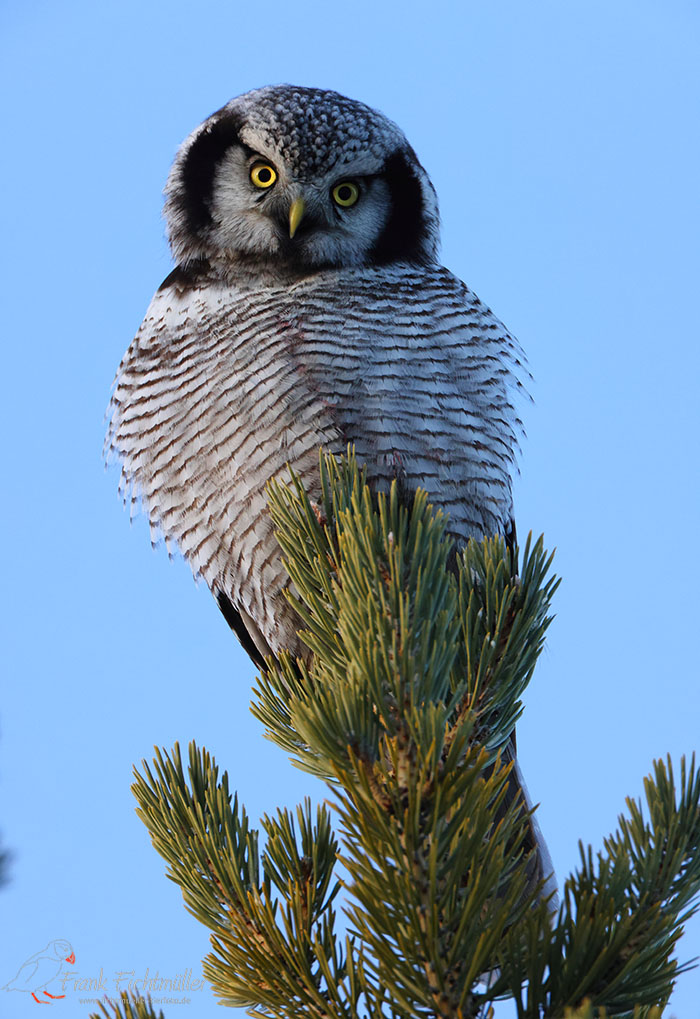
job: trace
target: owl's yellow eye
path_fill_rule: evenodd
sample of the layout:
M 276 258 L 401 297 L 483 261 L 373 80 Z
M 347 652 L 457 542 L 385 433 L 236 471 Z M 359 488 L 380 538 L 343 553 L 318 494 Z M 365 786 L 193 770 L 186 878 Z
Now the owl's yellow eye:
M 251 167 L 250 174 L 251 181 L 257 188 L 264 189 L 270 188 L 277 181 L 277 172 L 270 164 L 264 163 L 256 163 Z
M 353 206 L 358 200 L 360 196 L 360 192 L 359 188 L 354 182 L 348 181 L 344 181 L 334 186 L 331 193 L 334 200 L 339 206 L 346 208 Z

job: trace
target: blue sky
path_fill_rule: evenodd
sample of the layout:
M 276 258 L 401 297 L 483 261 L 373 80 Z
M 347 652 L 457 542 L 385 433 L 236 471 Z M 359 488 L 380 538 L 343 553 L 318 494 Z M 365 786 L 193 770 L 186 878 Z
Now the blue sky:
M 158 746 L 195 738 L 214 753 L 253 816 L 324 792 L 267 742 L 247 709 L 254 670 L 228 631 L 206 589 L 195 587 L 185 566 L 151 550 L 143 520 L 130 525 L 116 494 L 117 474 L 101 468 L 103 417 L 114 372 L 158 284 L 171 268 L 161 217 L 161 191 L 174 151 L 191 129 L 233 95 L 280 80 L 333 88 L 378 107 L 402 126 L 432 177 L 441 200 L 444 262 L 473 288 L 521 339 L 536 379 L 515 495 L 519 533 L 543 532 L 563 578 L 547 648 L 528 694 L 519 734 L 520 759 L 561 881 L 578 860 L 577 839 L 600 846 L 628 795 L 638 796 L 654 757 L 689 753 L 698 746 L 700 704 L 696 647 L 698 604 L 698 313 L 700 12 L 690 2 L 449 3 L 353 4 L 178 2 L 35 3 L 2 5 L 0 65 L 5 156 L 0 163 L 4 342 L 2 384 L 4 586 L 2 600 L 4 694 L 0 706 L 0 822 L 4 844 L 14 852 L 10 884 L 1 892 L 0 987 L 25 959 L 58 937 L 71 941 L 78 980 L 112 979 L 117 971 L 173 978 L 197 966 L 207 950 L 207 931 L 188 915 L 132 809 L 130 767 Z M 697 970 L 680 979 L 671 1010 L 679 1019 L 700 1015 L 700 976 Z M 167 1019 L 221 1015 L 208 991 L 195 991 L 187 1004 L 164 1006 Z M 34 1013 L 34 1003 L 15 993 L 0 1010 L 13 1019 Z M 682 959 L 700 954 L 700 923 L 695 920 L 679 946 Z M 65 1016 L 87 1015 L 69 984 L 69 999 L 51 1006 Z

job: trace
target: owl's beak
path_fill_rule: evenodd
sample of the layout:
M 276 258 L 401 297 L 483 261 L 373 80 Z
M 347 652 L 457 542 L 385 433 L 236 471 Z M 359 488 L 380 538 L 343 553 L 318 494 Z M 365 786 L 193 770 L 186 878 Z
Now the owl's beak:
M 304 214 L 305 208 L 305 204 L 303 198 L 297 197 L 291 203 L 289 211 L 289 238 L 293 239 Z

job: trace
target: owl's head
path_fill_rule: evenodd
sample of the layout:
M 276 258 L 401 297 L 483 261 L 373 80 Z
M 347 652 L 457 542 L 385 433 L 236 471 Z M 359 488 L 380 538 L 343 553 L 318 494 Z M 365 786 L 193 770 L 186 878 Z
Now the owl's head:
M 401 130 L 382 114 L 334 92 L 282 85 L 266 87 L 240 96 L 212 115 L 185 140 L 177 155 L 167 183 L 165 210 L 171 247 L 178 261 L 196 258 L 235 262 L 247 260 L 279 263 L 294 270 L 339 266 L 384 265 L 395 261 L 422 263 L 435 261 L 438 242 L 438 207 L 433 186 Z

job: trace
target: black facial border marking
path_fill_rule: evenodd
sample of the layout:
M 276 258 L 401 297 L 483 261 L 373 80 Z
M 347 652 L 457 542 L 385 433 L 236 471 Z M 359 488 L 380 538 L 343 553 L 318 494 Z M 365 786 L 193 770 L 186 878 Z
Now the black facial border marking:
M 195 234 L 212 223 L 210 207 L 215 173 L 217 166 L 228 149 L 235 145 L 240 145 L 239 132 L 244 122 L 243 116 L 230 111 L 207 125 L 198 136 L 187 153 L 182 168 L 183 191 L 180 198 L 181 208 L 186 217 L 189 230 Z
M 172 270 L 159 287 L 157 292 L 159 293 L 171 288 L 175 289 L 178 294 L 182 294 L 201 285 L 210 270 L 210 265 L 207 259 L 199 258 L 181 263 Z
M 430 260 L 426 252 L 427 226 L 425 220 L 425 208 L 421 186 L 412 165 L 416 158 L 411 148 L 394 152 L 387 160 L 382 170 L 377 176 L 386 181 L 391 198 L 391 211 L 385 227 L 369 254 L 370 260 L 378 266 L 397 261 L 404 261 L 424 263 Z

